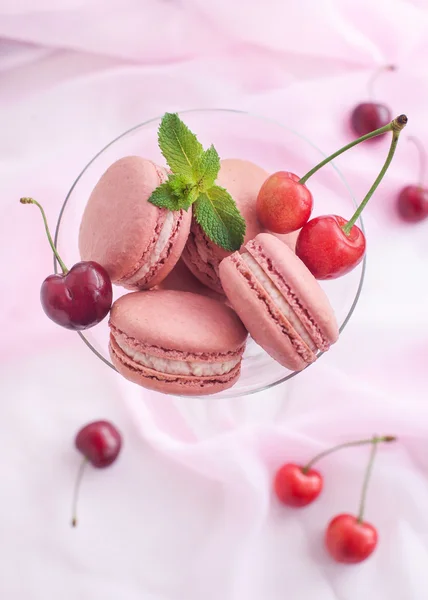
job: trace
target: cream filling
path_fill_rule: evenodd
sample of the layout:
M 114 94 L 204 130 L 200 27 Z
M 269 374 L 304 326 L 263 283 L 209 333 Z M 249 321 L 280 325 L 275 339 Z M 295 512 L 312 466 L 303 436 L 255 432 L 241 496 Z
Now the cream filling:
M 145 277 L 151 269 L 159 260 L 162 253 L 166 248 L 172 233 L 174 222 L 174 214 L 172 211 L 168 211 L 160 232 L 156 243 L 151 253 L 146 261 L 138 271 L 132 276 L 126 280 L 126 285 L 136 283 Z
M 174 360 L 162 358 L 148 354 L 139 352 L 125 344 L 115 337 L 115 341 L 126 355 L 136 362 L 146 367 L 162 373 L 174 375 L 210 376 L 223 375 L 231 371 L 240 361 L 240 357 L 221 363 L 212 363 Z
M 249 269 L 263 287 L 286 318 L 295 330 L 309 347 L 313 350 L 316 350 L 316 345 L 303 325 L 281 292 L 267 275 L 265 272 L 256 261 L 249 253 L 243 253 L 241 256 L 246 263 Z

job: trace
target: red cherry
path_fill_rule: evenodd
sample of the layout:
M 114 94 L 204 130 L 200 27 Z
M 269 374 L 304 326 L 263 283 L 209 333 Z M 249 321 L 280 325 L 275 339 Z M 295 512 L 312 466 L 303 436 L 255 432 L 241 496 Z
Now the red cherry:
M 337 278 L 347 273 L 357 266 L 364 257 L 366 246 L 365 236 L 358 226 L 353 225 L 348 236 L 342 228 L 348 223 L 345 219 L 336 215 L 328 215 L 315 218 L 304 225 L 298 235 L 295 252 L 297 256 L 301 259 L 316 278 L 321 280 Z
M 111 465 L 117 458 L 121 450 L 122 444 L 122 437 L 120 433 L 114 425 L 108 421 L 100 420 L 88 424 L 79 431 L 75 439 L 75 447 L 84 455 L 84 459 L 81 464 L 75 486 L 73 502 L 73 512 L 72 525 L 74 528 L 77 524 L 76 510 L 80 485 L 84 471 L 89 462 L 96 468 L 105 468 Z
M 66 328 L 74 330 L 81 330 L 89 328 L 102 321 L 106 316 L 111 308 L 113 292 L 110 278 L 106 270 L 96 262 L 89 261 L 76 263 L 67 273 L 48 276 L 42 284 L 40 298 L 45 313 L 54 322 Z
M 364 257 L 366 246 L 365 236 L 362 231 L 355 223 L 382 180 L 393 158 L 401 131 L 407 123 L 406 115 L 400 115 L 389 124 L 388 130 L 392 131 L 392 140 L 387 158 L 377 178 L 367 194 L 349 221 L 337 215 L 320 216 L 309 221 L 303 226 L 299 233 L 296 244 L 295 252 L 317 279 L 334 279 L 347 273 L 357 266 Z M 318 166 L 301 179 L 304 181 L 320 167 Z M 328 157 L 321 165 L 332 158 Z
M 305 185 L 299 183 L 299 177 L 292 173 L 284 171 L 280 171 L 271 175 L 263 184 L 258 195 L 256 207 L 258 220 L 263 227 L 269 231 L 281 234 L 286 234 L 301 228 L 307 221 L 311 215 L 313 204 L 312 194 Z
M 283 504 L 294 507 L 302 507 L 311 503 L 318 497 L 322 490 L 323 484 L 323 480 L 321 475 L 317 470 L 313 469 L 306 470 L 304 467 L 291 463 L 286 463 L 278 471 L 275 478 L 274 486 L 277 497 Z
M 377 531 L 374 526 L 368 523 L 363 520 L 367 493 L 369 483 L 379 442 L 393 442 L 397 437 L 388 435 L 381 438 L 376 437 L 372 438 L 370 458 L 365 473 L 360 502 L 360 507 L 358 517 L 348 514 L 341 514 L 332 519 L 328 525 L 325 534 L 325 544 L 328 551 L 334 560 L 341 563 L 358 563 L 363 561 L 371 555 L 376 547 L 378 539 Z
M 58 254 L 50 233 L 45 213 L 41 205 L 31 198 L 21 198 L 20 202 L 24 204 L 34 204 L 40 209 L 49 243 L 64 273 L 47 276 L 41 287 L 40 297 L 42 306 L 45 313 L 52 321 L 66 328 L 74 330 L 83 330 L 91 327 L 102 321 L 108 313 L 111 307 L 113 296 L 111 280 L 105 268 L 93 261 L 79 262 L 68 270 Z
M 327 528 L 325 535 L 325 543 L 328 551 L 334 560 L 340 563 L 359 563 L 367 559 L 373 552 L 377 545 L 378 539 L 378 535 L 375 527 L 366 522 L 362 521 L 350 514 L 340 514 L 331 520 Z
M 75 440 L 75 446 L 95 468 L 104 468 L 112 464 L 116 459 L 121 449 L 122 443 L 121 435 L 114 425 L 107 421 L 102 420 L 91 423 L 83 427 L 78 433 Z
M 351 117 L 351 126 L 356 135 L 361 136 L 365 135 L 388 124 L 391 120 L 391 112 L 386 105 L 370 102 L 366 102 L 356 106 L 352 112 Z M 383 135 L 372 138 L 370 140 L 375 140 Z
M 315 463 L 326 456 L 342 449 L 357 446 L 371 444 L 373 448 L 379 443 L 388 443 L 396 441 L 396 437 L 391 435 L 384 436 L 374 436 L 371 438 L 347 442 L 328 448 L 318 454 L 303 466 L 293 463 L 287 463 L 281 466 L 276 473 L 274 481 L 274 490 L 279 500 L 284 504 L 293 507 L 302 507 L 307 505 L 314 501 L 320 494 L 323 488 L 323 479 L 321 474 L 316 470 L 312 468 Z
M 405 222 L 418 222 L 423 220 L 428 217 L 428 189 L 417 185 L 410 185 L 403 188 L 399 194 L 397 200 L 397 209 L 400 216 Z

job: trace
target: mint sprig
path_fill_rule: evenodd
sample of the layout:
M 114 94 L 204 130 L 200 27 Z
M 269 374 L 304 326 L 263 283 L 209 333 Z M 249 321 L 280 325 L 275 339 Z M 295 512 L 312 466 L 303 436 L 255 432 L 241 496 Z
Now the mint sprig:
M 162 119 L 158 132 L 158 141 L 160 149 L 171 171 L 167 181 L 154 190 L 149 200 L 153 205 L 173 211 L 186 210 L 193 204 L 196 220 L 210 240 L 228 251 L 238 250 L 243 243 L 245 234 L 245 222 L 234 200 L 225 189 L 215 185 L 220 168 L 220 157 L 212 145 L 205 151 L 197 138 L 181 120 L 177 114 L 166 113 Z

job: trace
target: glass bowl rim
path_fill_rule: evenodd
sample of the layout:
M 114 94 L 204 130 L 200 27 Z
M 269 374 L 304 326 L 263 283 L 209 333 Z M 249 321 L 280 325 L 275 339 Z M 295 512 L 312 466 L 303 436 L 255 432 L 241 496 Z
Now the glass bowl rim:
M 123 132 L 108 143 L 94 155 L 81 171 L 71 186 L 61 207 L 56 225 L 54 239 L 55 246 L 57 246 L 63 214 L 72 194 L 80 179 L 99 156 L 115 143 L 129 134 L 149 124 L 161 120 L 162 114 L 137 124 Z M 310 145 L 324 157 L 328 156 L 315 144 L 304 135 L 275 119 L 255 114 L 244 110 L 223 108 L 198 108 L 177 111 L 177 115 L 183 115 L 197 113 L 224 113 L 250 117 L 276 125 L 295 135 Z M 245 392 L 233 392 L 233 388 L 224 391 L 230 392 L 229 398 L 236 398 L 254 394 L 271 389 L 291 379 L 315 363 L 311 363 L 301 371 L 295 371 L 275 381 L 258 388 Z M 348 313 L 339 329 L 340 334 L 344 330 L 352 315 L 360 298 L 365 277 L 366 267 L 366 255 L 364 255 L 360 279 L 356 294 Z M 81 330 L 76 332 L 85 344 L 99 359 L 116 372 L 114 365 L 103 357 L 92 345 Z M 358 206 L 354 198 L 351 188 L 343 175 L 332 160 L 330 164 L 350 194 L 354 207 Z M 55 274 L 60 273 L 60 266 L 55 256 L 53 256 Z M 363 220 L 361 215 L 358 220 L 360 229 L 365 233 Z M 323 352 L 318 353 L 318 359 L 322 356 Z M 186 397 L 185 393 L 180 397 Z

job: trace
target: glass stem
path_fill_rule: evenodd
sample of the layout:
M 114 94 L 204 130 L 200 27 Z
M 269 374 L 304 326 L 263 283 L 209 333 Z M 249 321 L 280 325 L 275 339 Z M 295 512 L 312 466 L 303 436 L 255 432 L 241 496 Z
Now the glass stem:
M 58 253 L 50 233 L 45 212 L 41 205 L 34 199 L 25 197 L 20 199 L 21 204 L 34 204 L 40 209 L 44 223 L 46 232 L 48 239 L 49 243 L 56 258 L 64 274 L 65 274 L 69 271 L 61 259 Z

